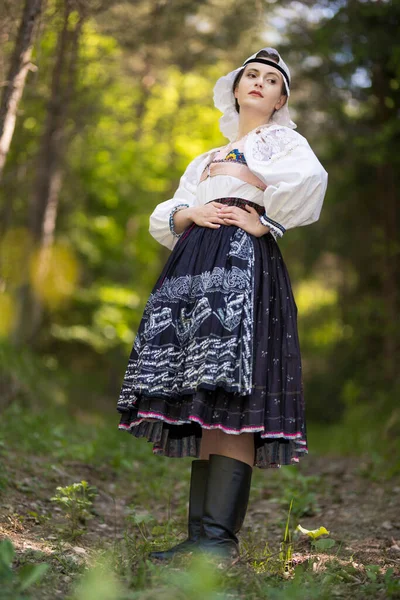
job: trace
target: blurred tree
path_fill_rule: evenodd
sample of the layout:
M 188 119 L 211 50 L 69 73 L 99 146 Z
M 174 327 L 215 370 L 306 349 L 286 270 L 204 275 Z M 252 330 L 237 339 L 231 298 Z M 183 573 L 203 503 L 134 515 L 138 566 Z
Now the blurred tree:
M 22 96 L 28 71 L 31 67 L 31 57 L 34 34 L 36 25 L 42 9 L 42 0 L 26 0 L 22 16 L 6 82 L 3 91 L 0 106 L 0 180 L 3 171 L 7 155 L 9 150 L 15 127 L 15 123 L 17 115 L 18 105 Z
M 83 24 L 86 17 L 83 3 L 73 0 L 64 0 L 62 24 L 57 43 L 45 123 L 39 146 L 36 171 L 37 176 L 30 207 L 30 224 L 29 229 L 35 250 L 39 258 L 36 262 L 35 276 L 37 280 L 45 277 L 49 254 L 46 250 L 53 244 L 64 163 L 64 159 L 67 146 L 67 126 L 71 99 L 75 93 L 79 42 Z M 28 280 L 21 291 L 19 317 L 14 334 L 14 340 L 18 345 L 23 340 L 31 340 L 35 335 L 41 322 L 43 306 L 42 298 L 33 292 Z M 37 287 L 41 287 L 39 280 Z

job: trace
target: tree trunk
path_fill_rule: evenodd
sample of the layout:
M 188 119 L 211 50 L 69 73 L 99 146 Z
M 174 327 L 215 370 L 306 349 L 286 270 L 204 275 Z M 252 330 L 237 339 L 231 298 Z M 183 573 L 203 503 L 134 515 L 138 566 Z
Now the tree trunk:
M 32 50 L 33 38 L 36 23 L 42 10 L 42 0 L 26 0 L 13 54 L 7 79 L 6 85 L 4 89 L 0 107 L 0 180 L 2 174 L 13 135 L 15 127 L 18 106 L 23 93 L 26 77 L 31 64 L 30 62 Z
M 392 164 L 385 162 L 377 167 L 376 188 L 376 199 L 379 199 L 376 212 L 384 235 L 384 243 L 379 265 L 381 284 L 381 296 L 384 308 L 384 314 L 382 326 L 383 342 L 382 353 L 383 359 L 383 374 L 388 383 L 395 381 L 397 366 L 397 359 L 399 348 L 399 329 L 397 324 L 399 311 L 398 272 L 399 243 L 398 228 L 400 224 L 394 172 Z M 394 74 L 380 65 L 376 65 L 373 74 L 372 87 L 379 101 L 375 118 L 381 129 L 394 119 L 393 110 L 385 105 L 385 96 L 390 94 L 390 81 Z
M 53 245 L 63 175 L 64 159 L 68 142 L 67 122 L 72 98 L 76 85 L 76 77 L 79 43 L 84 17 L 81 13 L 77 22 L 75 18 L 77 7 L 73 0 L 65 0 L 65 5 L 63 25 L 59 36 L 52 76 L 51 91 L 44 130 L 38 152 L 37 169 L 37 177 L 30 207 L 30 232 L 40 259 L 35 279 L 46 273 L 46 262 L 49 256 L 48 250 Z M 43 314 L 43 301 L 33 293 L 32 289 L 28 284 L 21 292 L 20 313 L 14 337 L 14 343 L 19 344 L 23 341 L 32 341 L 40 326 Z
M 37 177 L 30 209 L 30 229 L 35 240 L 41 245 L 43 241 L 44 231 L 44 224 L 47 218 L 45 213 L 49 208 L 53 176 L 54 178 L 59 170 L 65 153 L 65 127 L 74 85 L 79 38 L 82 25 L 81 19 L 70 28 L 71 15 L 74 9 L 74 2 L 66 0 L 63 25 L 59 38 L 56 53 L 56 57 L 52 75 L 51 92 L 47 110 L 46 120 L 38 154 L 37 171 Z M 54 196 L 52 202 L 54 206 Z

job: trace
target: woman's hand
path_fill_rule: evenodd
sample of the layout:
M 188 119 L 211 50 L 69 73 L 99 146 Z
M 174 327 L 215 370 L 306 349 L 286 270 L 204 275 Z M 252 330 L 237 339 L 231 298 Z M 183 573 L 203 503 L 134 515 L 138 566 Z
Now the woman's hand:
M 223 219 L 219 215 L 217 210 L 225 205 L 216 201 L 212 201 L 200 206 L 192 207 L 190 210 L 190 217 L 194 223 L 200 226 L 212 228 L 216 229 L 225 223 Z
M 223 205 L 217 212 L 218 216 L 223 219 L 224 223 L 228 225 L 235 225 L 241 228 L 247 232 L 258 237 L 260 237 L 266 234 L 270 231 L 270 227 L 264 226 L 260 221 L 258 212 L 252 207 L 248 205 L 244 205 L 245 211 L 241 208 L 235 206 Z

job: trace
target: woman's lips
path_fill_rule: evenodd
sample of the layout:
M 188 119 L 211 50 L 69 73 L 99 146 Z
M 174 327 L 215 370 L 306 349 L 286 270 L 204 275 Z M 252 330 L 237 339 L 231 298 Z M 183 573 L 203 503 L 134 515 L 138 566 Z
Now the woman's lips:
M 261 93 L 254 91 L 253 91 L 248 94 L 250 95 L 256 95 L 260 97 L 263 97 Z

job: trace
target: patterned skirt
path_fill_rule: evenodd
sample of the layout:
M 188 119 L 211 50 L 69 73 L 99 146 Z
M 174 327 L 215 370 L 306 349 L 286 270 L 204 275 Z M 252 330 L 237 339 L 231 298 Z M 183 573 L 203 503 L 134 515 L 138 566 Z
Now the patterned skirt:
M 192 223 L 178 240 L 165 265 L 147 301 L 128 363 L 117 408 L 121 415 L 119 428 L 152 443 L 154 453 L 170 457 L 199 457 L 203 429 L 218 429 L 228 434 L 254 433 L 255 453 L 254 467 L 265 468 L 294 464 L 308 452 L 307 443 L 300 348 L 297 328 L 297 310 L 287 269 L 276 241 L 270 232 L 261 237 L 252 236 L 236 225 L 222 225 L 217 230 Z M 252 206 L 260 213 L 265 211 L 258 204 L 238 198 L 219 198 L 219 202 L 244 208 L 245 203 Z

